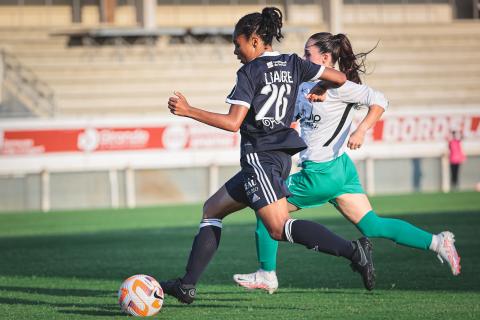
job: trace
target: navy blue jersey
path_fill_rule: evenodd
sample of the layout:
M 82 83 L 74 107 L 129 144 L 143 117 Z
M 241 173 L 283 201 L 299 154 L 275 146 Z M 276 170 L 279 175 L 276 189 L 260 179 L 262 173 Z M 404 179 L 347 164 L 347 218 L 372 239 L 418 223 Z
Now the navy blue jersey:
M 240 128 L 241 138 L 241 150 L 244 155 L 247 149 L 251 152 L 257 152 L 275 150 L 280 150 L 293 155 L 307 147 L 296 131 L 290 127 L 293 117 L 298 88 L 301 83 L 318 78 L 323 70 L 320 66 L 304 60 L 294 54 L 281 54 L 277 52 L 265 52 L 264 54 L 241 67 L 237 72 L 236 84 L 226 101 L 227 103 L 247 106 L 249 110 Z

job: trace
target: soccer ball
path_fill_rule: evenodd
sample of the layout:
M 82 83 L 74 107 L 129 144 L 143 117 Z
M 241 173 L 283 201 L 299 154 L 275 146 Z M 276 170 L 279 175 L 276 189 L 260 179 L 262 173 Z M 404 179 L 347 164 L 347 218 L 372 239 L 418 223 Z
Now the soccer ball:
M 142 275 L 135 275 L 128 278 L 122 283 L 118 293 L 119 301 L 122 311 L 133 316 L 151 316 L 157 314 L 160 310 L 162 306 L 164 298 L 163 290 L 158 282 L 152 276 Z

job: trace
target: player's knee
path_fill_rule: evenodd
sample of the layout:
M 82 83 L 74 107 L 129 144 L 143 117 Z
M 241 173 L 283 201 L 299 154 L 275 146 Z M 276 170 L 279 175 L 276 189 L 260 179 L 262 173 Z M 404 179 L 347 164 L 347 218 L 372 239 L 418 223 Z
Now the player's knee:
M 215 202 L 211 200 L 213 199 L 210 199 L 206 200 L 203 206 L 203 218 L 213 218 L 215 214 Z
M 279 241 L 283 240 L 282 233 L 283 232 L 274 231 L 273 231 L 269 232 L 269 233 L 272 239 Z
M 270 237 L 273 239 L 279 241 L 283 240 L 283 228 L 277 228 L 275 227 L 270 229 L 268 228 L 267 227 Z

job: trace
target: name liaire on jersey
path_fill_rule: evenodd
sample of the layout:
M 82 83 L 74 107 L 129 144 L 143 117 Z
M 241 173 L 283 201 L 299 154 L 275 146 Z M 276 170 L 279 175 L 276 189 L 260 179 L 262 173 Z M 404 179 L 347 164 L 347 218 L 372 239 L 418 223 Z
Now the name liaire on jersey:
M 264 74 L 265 78 L 265 82 L 268 86 L 268 84 L 277 83 L 293 83 L 292 75 L 291 75 L 290 71 L 271 71 L 273 72 L 268 72 Z

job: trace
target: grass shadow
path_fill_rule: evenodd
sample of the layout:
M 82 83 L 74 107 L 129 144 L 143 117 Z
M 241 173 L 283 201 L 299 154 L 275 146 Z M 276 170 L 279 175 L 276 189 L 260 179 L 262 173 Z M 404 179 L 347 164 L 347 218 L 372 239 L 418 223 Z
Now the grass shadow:
M 93 279 L 118 281 L 118 285 L 128 276 L 139 273 L 150 274 L 159 280 L 176 277 L 183 272 L 197 227 L 161 228 L 121 230 L 82 234 L 6 237 L 0 238 L 0 250 L 2 257 L 0 264 L 0 276 Z M 432 253 L 398 246 L 387 240 L 374 240 L 378 288 L 400 290 L 425 290 L 480 291 L 480 283 L 475 266 L 480 263 L 478 253 L 480 242 L 477 236 L 480 219 L 480 213 L 460 212 L 452 213 L 400 215 L 400 217 L 425 229 L 437 232 L 448 228 L 455 232 L 459 251 L 463 256 L 462 275 L 455 278 L 450 275 L 448 268 L 440 265 Z M 351 272 L 346 260 L 312 252 L 300 246 L 282 243 L 278 254 L 278 273 L 281 286 L 303 289 L 327 288 L 336 289 L 361 289 L 362 285 L 359 276 Z M 232 274 L 240 272 L 251 272 L 257 269 L 253 224 L 229 224 L 225 223 L 223 232 L 222 243 L 216 256 L 202 279 L 201 284 L 215 285 L 233 285 Z M 68 295 L 81 297 L 95 295 L 102 296 L 114 293 L 117 289 L 103 290 L 28 288 L 1 286 L 0 290 L 28 292 L 55 296 Z M 317 221 L 349 239 L 357 238 L 361 235 L 352 225 L 342 218 L 326 218 L 318 217 Z
M 112 292 L 107 290 L 80 289 L 71 289 L 49 288 L 31 287 L 9 286 L 0 286 L 0 291 L 20 292 L 24 293 L 45 295 L 54 296 L 58 296 L 65 297 L 63 296 L 84 297 L 91 297 L 108 296 L 112 296 Z

